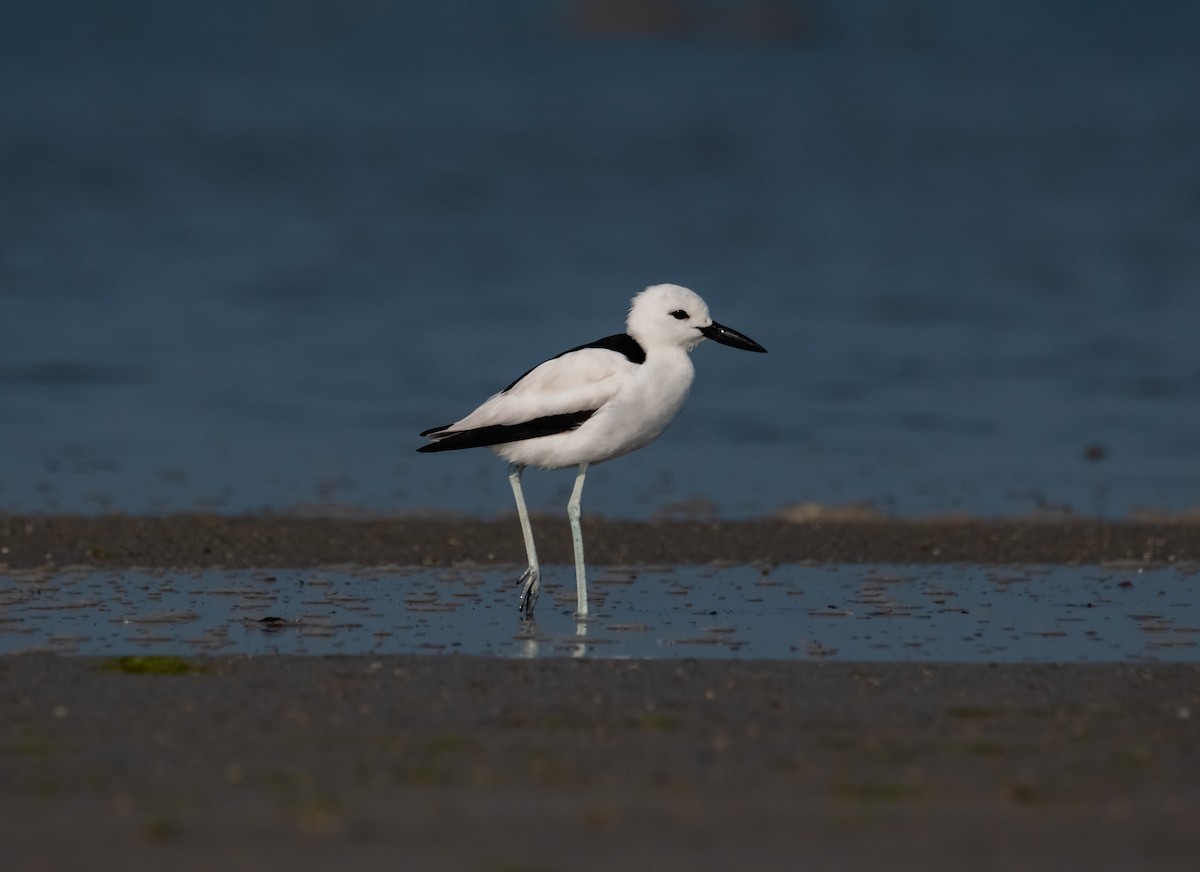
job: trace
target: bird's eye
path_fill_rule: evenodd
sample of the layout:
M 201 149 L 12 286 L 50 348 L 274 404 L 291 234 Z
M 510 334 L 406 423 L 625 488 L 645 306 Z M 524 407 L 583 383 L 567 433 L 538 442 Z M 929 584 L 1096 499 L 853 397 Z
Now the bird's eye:
M 672 317 L 678 320 L 685 320 L 689 317 L 687 312 L 681 309 L 669 313 Z

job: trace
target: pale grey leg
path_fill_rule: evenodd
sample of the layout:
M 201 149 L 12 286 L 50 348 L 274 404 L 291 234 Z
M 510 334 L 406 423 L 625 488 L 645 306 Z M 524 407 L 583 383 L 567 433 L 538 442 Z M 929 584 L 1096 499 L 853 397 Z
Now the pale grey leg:
M 582 535 L 580 526 L 581 508 L 581 499 L 588 463 L 584 462 L 580 464 L 572 493 L 567 508 L 571 529 L 574 552 L 577 588 L 577 617 L 586 617 L 588 613 L 586 575 Z
M 525 616 L 531 616 L 540 591 L 540 570 L 533 535 L 520 481 L 525 465 L 513 463 L 509 465 L 509 479 L 516 503 L 527 555 L 528 567 L 518 580 L 522 587 L 519 603 L 519 611 Z

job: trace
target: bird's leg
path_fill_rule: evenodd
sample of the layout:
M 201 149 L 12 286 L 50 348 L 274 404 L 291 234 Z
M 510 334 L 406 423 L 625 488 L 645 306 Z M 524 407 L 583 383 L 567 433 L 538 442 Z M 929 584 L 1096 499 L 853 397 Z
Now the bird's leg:
M 580 526 L 581 510 L 581 499 L 588 463 L 584 462 L 579 465 L 577 476 L 567 508 L 571 529 L 576 573 L 577 593 L 577 609 L 576 616 L 582 618 L 587 616 L 588 610 L 586 575 L 582 535 Z
M 540 590 L 540 570 L 529 517 L 524 498 L 520 480 L 525 467 L 521 464 L 511 463 L 509 467 L 509 480 L 513 491 L 527 555 L 528 567 L 518 580 L 522 587 L 519 603 L 519 611 L 526 617 L 531 616 Z

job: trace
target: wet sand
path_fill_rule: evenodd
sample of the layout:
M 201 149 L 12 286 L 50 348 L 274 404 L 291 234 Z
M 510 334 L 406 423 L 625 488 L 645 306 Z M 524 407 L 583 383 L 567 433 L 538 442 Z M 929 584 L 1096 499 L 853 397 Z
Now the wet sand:
M 128 661 L 32 655 L 0 658 L 0 839 L 7 869 L 355 869 L 604 870 L 616 868 L 746 869 L 1194 869 L 1200 846 L 1200 667 L 1179 664 L 989 665 L 720 661 L 511 660 L 454 656 L 196 658 L 185 661 Z M 330 564 L 518 562 L 522 555 L 513 523 L 399 519 L 341 520 L 183 516 L 162 518 L 0 518 L 0 558 L 9 566 L 300 566 Z M 1153 562 L 1200 559 L 1200 525 L 998 522 L 692 523 L 642 525 L 592 520 L 587 531 L 590 557 L 598 563 L 815 560 L 918 563 Z M 553 520 L 539 530 L 548 563 L 568 560 L 565 526 Z
M 0 839 L 9 871 L 84 869 L 368 869 L 607 870 L 619 868 L 712 869 L 1194 869 L 1200 845 L 1200 668 L 1179 665 L 989 666 L 665 661 L 514 661 L 453 657 L 208 659 L 187 662 L 181 675 L 140 674 L 138 663 L 29 655 L 0 659 Z
M 1118 561 L 1164 562 L 1200 560 L 1200 522 L 1146 522 L 969 520 L 893 521 L 888 520 L 795 522 L 776 520 L 641 523 L 585 517 L 584 524 L 588 561 L 595 564 L 671 564 L 823 561 L 842 563 L 1096 563 Z M 288 567 L 340 564 L 377 565 L 443 565 L 523 562 L 524 554 L 515 517 L 492 521 L 412 517 L 349 519 L 272 516 L 228 516 L 195 514 L 160 517 L 98 516 L 0 516 L 0 567 L 27 568 L 46 565 Z M 535 518 L 539 554 L 546 563 L 571 562 L 569 531 L 563 517 Z

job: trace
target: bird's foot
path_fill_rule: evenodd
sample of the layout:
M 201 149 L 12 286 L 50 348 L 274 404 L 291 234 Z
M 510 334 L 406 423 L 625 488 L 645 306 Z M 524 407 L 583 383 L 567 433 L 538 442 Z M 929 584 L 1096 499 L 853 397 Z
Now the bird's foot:
M 524 618 L 531 618 L 540 590 L 540 573 L 538 569 L 532 566 L 527 568 L 518 580 L 522 587 L 519 603 L 519 611 Z

